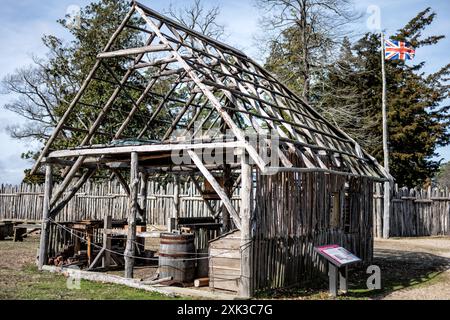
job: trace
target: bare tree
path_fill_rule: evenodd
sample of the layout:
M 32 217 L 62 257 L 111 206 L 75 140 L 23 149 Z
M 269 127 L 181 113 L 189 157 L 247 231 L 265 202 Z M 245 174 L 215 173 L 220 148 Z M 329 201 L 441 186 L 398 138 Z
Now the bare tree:
M 1 80 L 2 93 L 16 96 L 16 98 L 9 103 L 4 104 L 4 108 L 21 116 L 26 122 L 22 125 L 11 125 L 6 128 L 13 138 L 22 139 L 45 141 L 58 121 L 56 113 L 58 107 L 66 103 L 63 98 L 64 87 L 59 79 L 52 74 L 44 65 L 40 60 L 34 59 L 35 65 L 26 67 L 16 70 L 16 72 L 8 75 Z
M 208 9 L 205 6 L 201 0 L 194 0 L 191 5 L 180 8 L 176 7 L 171 3 L 166 13 L 173 18 L 184 25 L 205 35 L 218 40 L 222 39 L 225 35 L 225 26 L 217 22 L 220 12 L 220 6 L 214 6 Z
M 289 64 L 287 70 L 293 71 L 285 74 L 282 80 L 289 82 L 293 81 L 292 77 L 297 77 L 298 85 L 303 87 L 300 90 L 305 100 L 309 100 L 314 70 L 320 68 L 332 58 L 335 47 L 348 33 L 346 26 L 360 17 L 353 9 L 352 0 L 256 0 L 257 6 L 263 10 L 263 17 L 261 21 L 261 27 L 264 32 L 264 42 L 270 51 L 273 65 L 282 64 Z
M 71 29 L 75 34 L 76 41 L 66 44 L 62 40 L 50 35 L 43 37 L 44 45 L 50 50 L 44 59 L 33 58 L 33 64 L 19 69 L 0 80 L 0 94 L 10 95 L 11 100 L 2 107 L 18 115 L 25 121 L 21 124 L 12 124 L 6 129 L 13 138 L 42 142 L 46 141 L 83 81 L 85 75 L 82 71 L 87 72 L 86 61 L 79 58 L 88 57 L 98 50 L 98 44 L 97 31 L 99 26 L 104 26 L 106 18 L 110 18 L 112 13 L 117 14 L 121 20 L 120 10 L 128 10 L 129 8 L 125 1 L 116 2 L 111 0 L 99 7 L 88 7 L 83 9 L 82 20 L 87 27 L 79 31 Z M 225 35 L 225 27 L 216 21 L 221 12 L 219 6 L 215 6 L 206 8 L 200 0 L 195 0 L 190 7 L 177 8 L 170 4 L 168 14 L 178 21 L 208 36 L 219 39 Z M 87 129 L 89 119 L 78 113 L 74 116 L 74 126 L 82 126 L 82 129 Z M 136 41 L 131 37 L 127 41 L 132 44 Z M 59 22 L 67 28 L 65 20 Z M 115 23 L 111 23 L 111 28 L 116 28 Z

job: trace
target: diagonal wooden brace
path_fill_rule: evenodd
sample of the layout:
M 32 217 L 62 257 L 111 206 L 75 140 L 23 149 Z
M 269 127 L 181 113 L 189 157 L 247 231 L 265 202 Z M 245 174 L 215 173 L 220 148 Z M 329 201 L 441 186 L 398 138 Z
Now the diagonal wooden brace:
M 230 214 L 237 228 L 240 229 L 241 227 L 241 220 L 238 213 L 232 204 L 232 202 L 223 189 L 211 173 L 207 169 L 202 162 L 199 156 L 192 150 L 187 150 L 190 157 L 201 172 L 208 181 L 219 196 Z

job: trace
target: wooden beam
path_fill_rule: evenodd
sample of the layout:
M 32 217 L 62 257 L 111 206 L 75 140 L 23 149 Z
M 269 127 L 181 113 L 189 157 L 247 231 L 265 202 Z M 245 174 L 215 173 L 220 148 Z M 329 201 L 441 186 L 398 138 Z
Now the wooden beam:
M 52 171 L 52 167 L 51 163 L 46 165 L 45 181 L 44 192 L 43 207 L 41 232 L 39 252 L 39 258 L 38 267 L 40 271 L 44 265 L 47 264 L 48 258 L 48 245 L 50 226 L 49 216 L 50 210 L 50 201 L 52 190 L 53 182 Z
M 198 192 L 200 193 L 200 195 L 204 201 L 204 202 L 211 214 L 214 218 L 217 218 L 217 214 L 207 199 L 206 200 L 203 194 L 203 191 L 200 185 L 193 174 L 192 175 L 191 173 L 190 178 Z
M 178 60 L 173 57 L 169 57 L 171 58 L 167 58 L 159 60 L 158 63 L 163 63 L 161 67 L 160 66 L 160 71 L 159 75 L 154 76 L 152 81 L 149 82 L 149 83 L 137 101 L 122 125 L 119 129 L 115 136 L 116 140 L 120 137 L 137 110 L 144 100 L 146 96 L 150 93 L 152 89 L 157 82 L 158 78 L 162 76 L 162 72 L 164 72 L 170 64 Z M 170 95 L 162 97 L 166 100 L 170 100 Z M 157 35 L 152 32 L 152 39 Z M 159 23 L 159 29 L 163 24 L 164 23 Z M 180 82 L 182 79 L 180 77 Z
M 384 182 L 389 180 L 387 178 L 370 176 L 357 173 L 349 172 L 318 168 L 299 168 L 295 167 L 291 168 L 279 167 L 269 167 L 265 169 L 267 174 L 274 174 L 282 172 L 295 172 L 304 173 L 321 172 L 329 174 L 352 177 L 358 177 L 367 178 L 377 182 Z
M 111 238 L 108 234 L 107 230 L 111 229 L 112 227 L 112 216 L 108 215 L 106 215 L 104 219 L 103 241 L 103 247 L 105 250 L 102 260 L 102 266 L 104 269 L 108 269 L 111 264 L 111 251 L 110 253 L 111 247 Z
M 121 174 L 116 168 L 112 168 L 110 169 L 113 173 L 116 177 L 117 177 L 119 182 L 122 186 L 129 197 L 131 196 L 131 190 L 128 184 L 125 179 Z M 138 216 L 141 221 L 144 221 L 144 213 L 138 203 Z
M 130 203 L 128 217 L 128 230 L 126 247 L 125 252 L 125 277 L 133 279 L 134 267 L 135 244 L 136 238 L 136 220 L 138 209 L 138 189 L 139 181 L 138 174 L 139 176 L 138 167 L 138 152 L 131 152 L 130 185 L 131 194 L 129 199 Z
M 125 179 L 119 171 L 120 170 L 114 169 L 116 168 L 112 168 L 110 169 L 117 178 L 119 182 L 124 189 L 124 190 L 129 197 L 130 197 L 131 193 L 129 186 Z
M 223 176 L 224 184 L 224 190 L 227 195 L 231 200 L 232 196 L 232 180 L 230 186 L 231 174 L 231 168 L 228 164 L 224 164 Z M 223 233 L 225 233 L 231 230 L 231 223 L 230 214 L 226 207 L 227 206 L 222 206 L 221 211 L 222 215 L 223 227 Z
M 106 252 L 105 248 L 103 247 L 94 259 L 92 263 L 89 266 L 87 270 L 88 271 L 92 270 L 100 261 Z
M 162 65 L 166 65 L 175 62 L 177 62 L 177 59 L 176 59 L 172 57 L 169 58 L 157 59 L 151 62 L 140 63 L 135 66 L 134 65 L 134 69 L 139 69 L 152 67 Z
M 104 52 L 97 55 L 97 59 L 101 59 L 117 57 L 121 57 L 131 55 L 143 54 L 144 53 L 158 52 L 170 50 L 166 45 L 151 45 L 147 46 L 143 46 L 145 47 L 126 49 L 109 52 Z
M 195 99 L 197 95 L 198 94 L 192 94 L 190 98 L 186 104 L 184 105 L 183 109 L 179 112 L 177 116 L 174 120 L 171 126 L 164 136 L 161 140 L 163 141 L 167 140 L 175 129 L 177 125 L 182 118 L 185 114 Z
M 173 197 L 174 207 L 172 219 L 173 218 L 175 222 L 175 230 L 177 227 L 178 223 L 178 219 L 180 216 L 180 180 L 178 175 L 174 175 L 174 193 Z
M 252 168 L 249 162 L 249 157 L 244 150 L 241 159 L 242 166 L 241 171 L 241 204 L 240 208 L 241 222 L 241 243 L 240 247 L 241 255 L 241 274 L 239 286 L 239 295 L 242 297 L 251 297 L 253 292 L 252 291 L 252 253 L 253 241 L 251 231 L 252 198 L 253 181 L 252 176 Z
M 250 155 L 261 170 L 265 171 L 265 164 L 255 148 L 247 141 L 244 133 L 234 122 L 222 106 L 217 98 L 207 87 L 183 58 L 178 51 L 172 49 L 173 56 L 177 59 L 181 66 L 185 69 L 187 73 L 213 105 L 233 132 L 237 139 L 244 144 Z M 163 44 L 170 46 L 170 43 L 153 21 L 147 17 L 144 11 L 141 7 L 137 6 L 136 9 L 149 26 L 158 37 Z
M 207 169 L 202 162 L 198 155 L 192 150 L 188 150 L 188 154 L 204 176 L 208 181 L 219 196 L 226 207 L 232 218 L 237 228 L 240 229 L 241 227 L 241 220 L 236 210 L 232 204 L 230 199 L 214 177 Z
M 50 215 L 51 218 L 53 218 L 69 203 L 79 190 L 88 180 L 88 179 L 92 177 L 96 171 L 95 169 L 89 169 L 87 172 L 86 171 L 69 192 L 69 193 L 55 208 L 51 210 Z
M 147 122 L 144 127 L 139 134 L 137 138 L 141 139 L 149 128 L 152 123 L 156 118 L 159 114 L 170 97 L 175 91 L 177 87 L 181 84 L 181 80 L 186 76 L 186 72 L 184 72 L 176 79 L 175 83 L 167 93 L 163 99 L 158 105 L 153 112 L 151 117 Z
M 128 154 L 132 152 L 140 152 L 138 153 L 150 152 L 179 151 L 193 149 L 204 149 L 227 148 L 238 148 L 243 146 L 244 144 L 240 142 L 219 142 L 217 143 L 213 142 L 211 143 L 185 144 L 170 144 L 152 145 L 130 146 L 96 148 L 86 149 L 64 150 L 55 151 L 49 154 L 48 158 L 62 158 L 84 156 L 97 156 L 101 155 L 124 154 Z
M 148 184 L 148 174 L 145 172 L 141 172 L 140 175 L 140 180 L 141 184 L 140 189 L 140 206 L 139 206 L 141 211 L 142 221 L 146 224 L 148 220 L 147 213 L 147 204 Z
M 54 206 L 70 184 L 74 176 L 75 176 L 79 169 L 82 165 L 86 157 L 82 156 L 77 159 L 67 175 L 55 193 L 52 197 L 50 204 L 51 208 L 52 207 Z

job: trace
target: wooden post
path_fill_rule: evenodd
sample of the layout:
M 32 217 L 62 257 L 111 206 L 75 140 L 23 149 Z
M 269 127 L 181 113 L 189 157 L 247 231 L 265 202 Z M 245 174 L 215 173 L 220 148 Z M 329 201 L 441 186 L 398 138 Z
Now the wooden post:
M 348 266 L 344 266 L 344 267 L 339 268 L 339 288 L 342 293 L 347 294 L 348 292 Z
M 224 190 L 227 195 L 231 200 L 232 196 L 232 191 L 231 193 L 232 185 L 232 181 L 230 187 L 231 175 L 231 169 L 230 165 L 226 164 L 224 164 L 223 172 L 224 186 Z M 228 210 L 225 206 L 222 206 L 222 214 L 223 228 L 223 232 L 225 233 L 231 230 L 231 223 L 230 214 Z
M 131 155 L 130 183 L 130 204 L 128 218 L 128 227 L 127 242 L 125 252 L 125 278 L 133 278 L 134 258 L 135 252 L 136 230 L 136 218 L 138 210 L 138 186 L 139 182 L 138 175 L 139 175 L 138 168 L 138 152 L 132 152 Z
M 337 297 L 338 293 L 339 277 L 339 272 L 338 267 L 333 264 L 330 261 L 329 263 L 329 295 L 333 297 Z
M 252 170 L 247 153 L 243 149 L 241 157 L 241 205 L 240 209 L 241 223 L 241 244 L 240 248 L 241 252 L 241 273 L 239 289 L 239 293 L 241 297 L 252 297 L 252 265 L 251 260 L 252 246 L 251 223 L 250 225 L 252 202 Z
M 178 219 L 180 215 L 180 185 L 179 180 L 180 180 L 178 175 L 174 175 L 174 199 L 173 197 L 174 204 L 174 209 L 172 217 L 173 218 L 172 223 L 174 224 L 173 229 L 177 229 Z
M 382 211 L 381 206 L 382 208 L 381 199 L 381 192 L 382 188 L 381 187 L 381 183 L 376 183 L 375 185 L 376 191 L 375 195 L 377 196 L 376 201 L 375 207 L 374 208 L 376 211 L 376 235 L 374 235 L 378 238 L 382 238 L 383 233 L 382 218 Z
M 87 241 L 87 249 L 88 265 L 90 266 L 93 261 L 92 260 L 92 246 L 93 232 L 93 228 L 90 226 L 89 225 L 86 231 Z
M 42 270 L 42 267 L 47 263 L 48 259 L 48 246 L 50 226 L 49 218 L 50 208 L 50 202 L 52 191 L 53 184 L 52 169 L 52 165 L 47 163 L 46 168 L 45 179 L 44 194 L 43 205 L 42 222 L 40 243 L 39 256 L 39 260 L 38 264 L 39 270 Z
M 106 215 L 104 219 L 104 228 L 103 245 L 103 249 L 105 249 L 104 254 L 102 260 L 102 266 L 105 270 L 106 269 L 110 266 L 111 262 L 111 254 L 109 250 L 111 250 L 111 237 L 108 233 L 108 229 L 112 229 L 112 216 L 108 215 Z
M 384 163 L 384 168 L 389 175 L 389 159 L 388 136 L 387 111 L 387 105 L 386 101 L 387 97 L 385 65 L 384 35 L 382 31 L 381 36 L 381 45 L 382 49 L 381 52 L 382 74 L 382 82 L 383 86 L 382 95 L 382 110 L 383 132 L 383 141 Z M 390 182 L 388 181 L 384 183 L 384 201 L 383 224 L 383 238 L 389 238 L 390 228 Z
M 148 190 L 147 185 L 148 187 L 147 179 L 148 181 L 148 176 L 145 172 L 141 172 L 140 177 L 141 182 L 140 193 L 140 206 L 142 218 L 144 223 L 146 224 L 148 220 L 147 213 L 147 200 Z

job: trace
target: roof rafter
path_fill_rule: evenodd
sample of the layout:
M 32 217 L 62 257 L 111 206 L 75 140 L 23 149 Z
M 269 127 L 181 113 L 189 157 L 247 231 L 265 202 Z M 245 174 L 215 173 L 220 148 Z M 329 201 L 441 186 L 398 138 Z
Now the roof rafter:
M 228 138 L 225 129 L 230 129 L 234 140 L 246 149 L 255 164 L 264 172 L 272 172 L 274 164 L 266 163 L 260 152 L 264 145 L 257 146 L 247 139 L 248 129 L 259 135 L 266 135 L 263 140 L 271 151 L 279 154 L 283 166 L 281 170 L 306 169 L 304 172 L 317 171 L 382 178 L 389 177 L 381 166 L 349 136 L 322 116 L 257 63 L 240 51 L 188 28 L 137 2 L 133 2 L 130 10 L 103 50 L 97 56 L 97 61 L 79 91 L 61 119 L 44 148 L 33 170 L 33 174 L 44 157 L 48 157 L 60 130 L 77 133 L 80 142 L 77 150 L 51 152 L 52 157 L 63 154 L 72 155 L 64 174 L 63 186 L 74 177 L 83 165 L 87 151 L 76 151 L 94 148 L 95 143 L 111 138 L 110 145 L 125 137 L 140 139 L 149 138 L 171 149 L 177 144 L 197 143 L 198 134 L 217 142 L 223 137 Z M 108 83 L 107 93 L 100 103 L 81 98 L 92 80 Z M 139 43 L 133 48 L 112 47 L 124 28 L 139 35 Z M 75 112 L 78 104 L 99 104 L 80 116 Z M 139 16 L 142 25 L 131 25 L 130 20 L 133 15 Z M 172 135 L 178 128 L 183 130 L 185 139 Z M 279 136 L 279 144 L 274 144 L 270 137 Z M 81 124 L 72 125 L 69 119 L 79 120 Z M 107 70 L 106 74 L 100 74 L 103 69 Z

